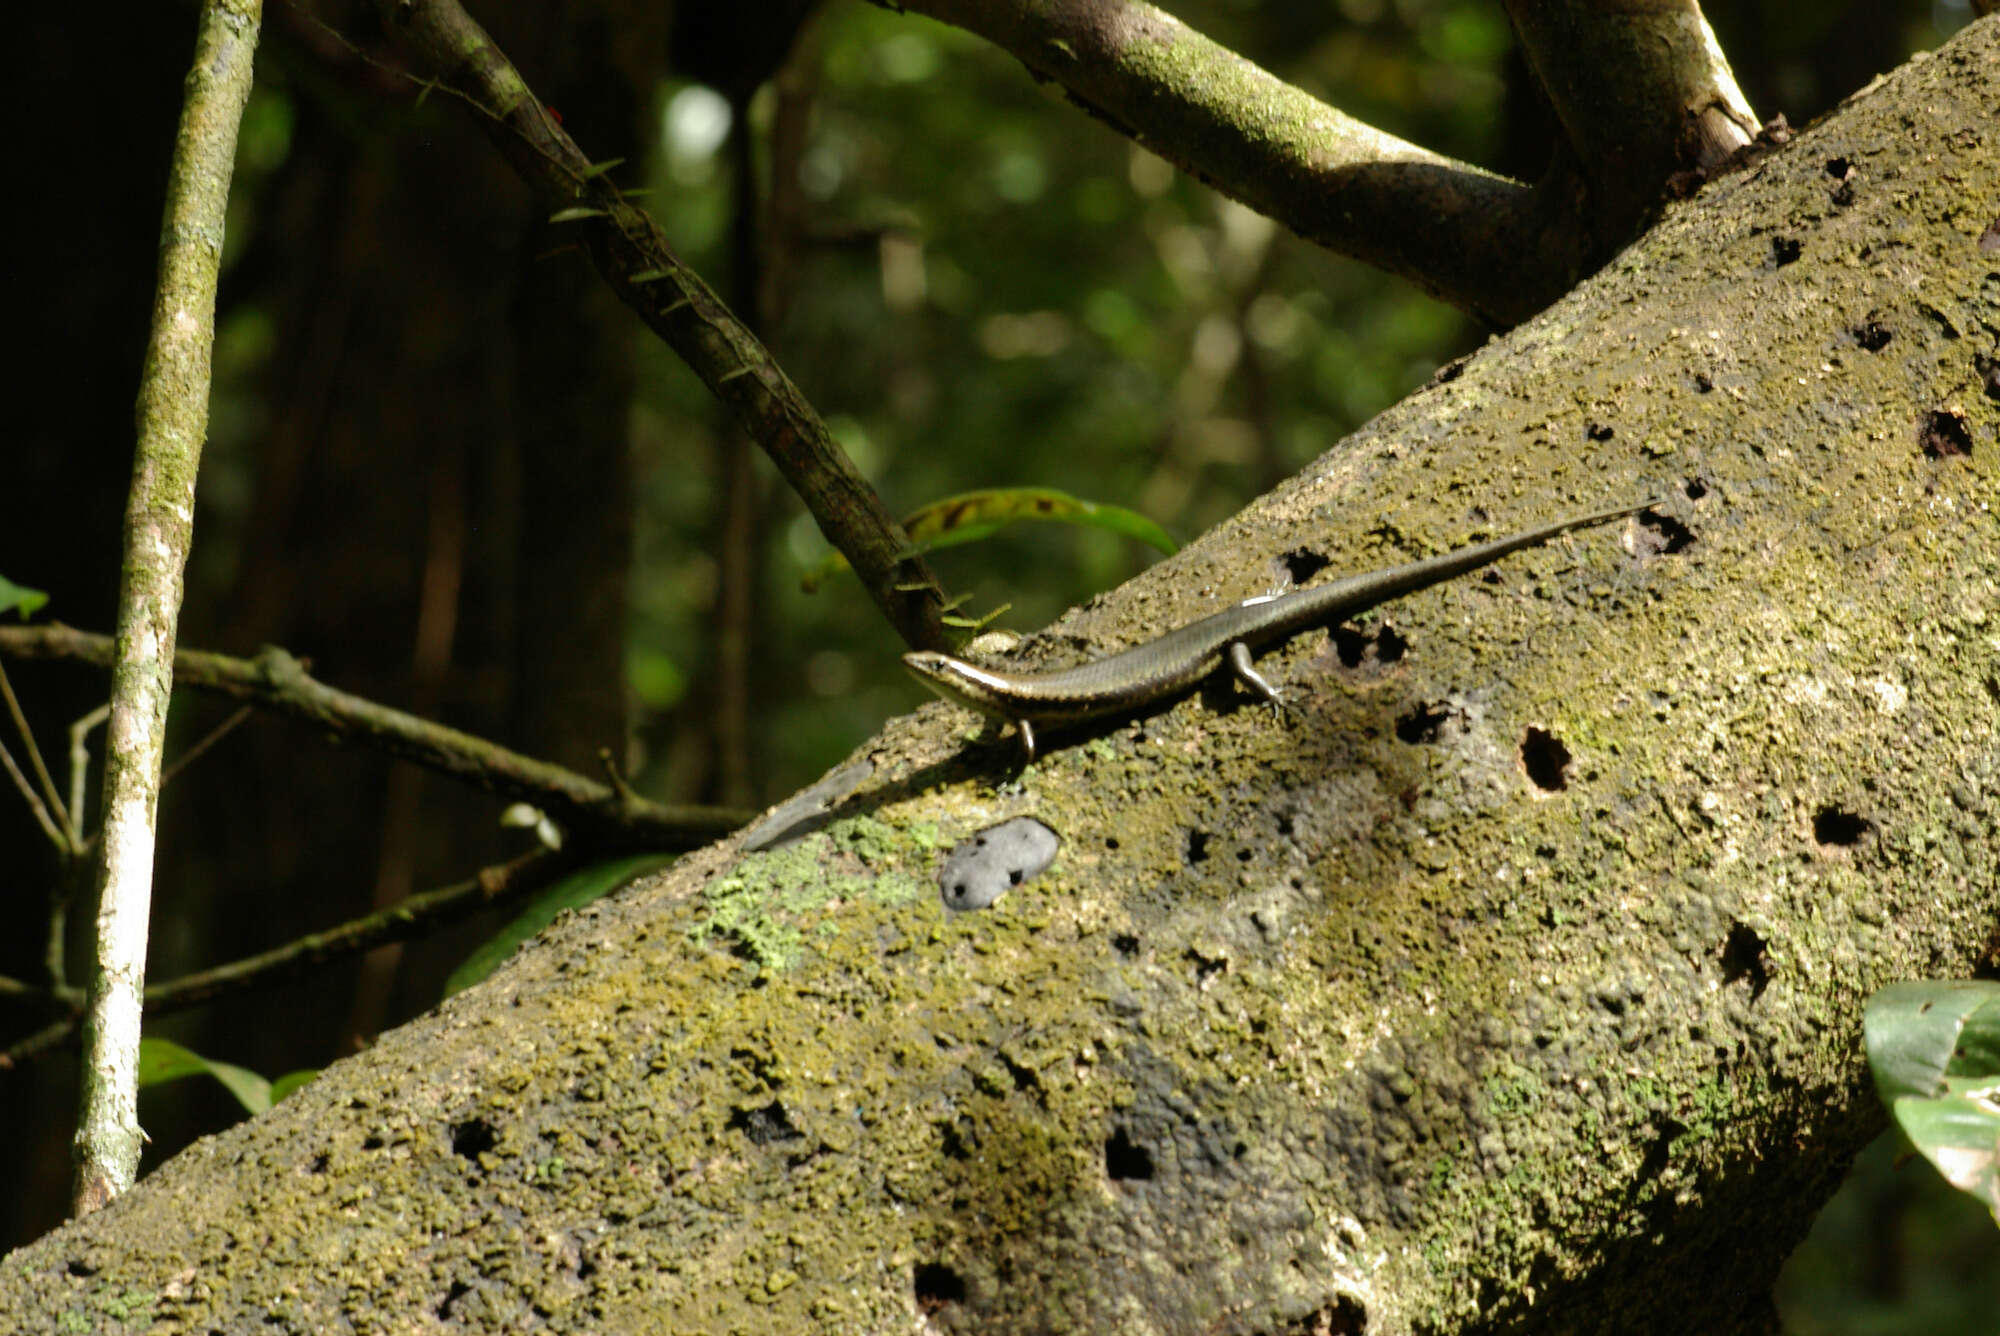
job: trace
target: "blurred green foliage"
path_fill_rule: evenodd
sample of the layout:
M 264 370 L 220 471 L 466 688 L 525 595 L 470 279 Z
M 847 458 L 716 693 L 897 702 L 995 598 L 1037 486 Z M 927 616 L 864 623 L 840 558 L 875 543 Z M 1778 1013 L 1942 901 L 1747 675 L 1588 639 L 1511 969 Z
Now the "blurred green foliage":
M 0 575 L 0 615 L 13 613 L 23 620 L 30 618 L 49 601 L 46 592 L 15 584 Z
M 1862 1155 L 1780 1277 L 1775 1296 L 1788 1336 L 1987 1336 L 2000 1328 L 2000 1232 L 1979 1202 L 1952 1187 L 1893 1129 L 1877 1139 Z
M 830 8 L 805 35 L 798 65 L 813 71 L 812 125 L 794 170 L 806 220 L 785 257 L 787 318 L 770 336 L 777 355 L 898 513 L 977 487 L 1050 487 L 1133 508 L 1179 536 L 1192 536 L 1232 513 L 1411 389 L 1481 336 L 1458 315 L 1405 285 L 1300 243 L 1263 218 L 1225 200 L 1034 83 L 1014 61 L 959 30 L 861 5 Z M 1472 160 L 1491 160 L 1507 38 L 1499 11 L 1465 4 L 1349 5 L 1369 18 L 1239 4 L 1183 8 L 1185 19 L 1398 132 Z M 899 648 L 851 582 L 803 597 L 798 578 L 826 549 L 794 504 L 775 498 L 763 591 L 771 648 L 767 798 L 808 780 L 920 694 L 895 667 Z M 704 670 L 702 609 L 715 576 L 707 538 L 718 417 L 705 391 L 650 343 L 646 389 L 637 417 L 644 494 L 631 674 L 650 708 L 669 709 Z M 935 559 L 973 617 L 1009 603 L 1008 625 L 1029 630 L 1154 559 L 1142 545 L 1104 533 L 1035 525 Z M 731 190 L 727 103 L 706 89 L 664 88 L 653 206 L 677 246 L 706 273 L 727 273 Z M 768 129 L 777 101 L 769 88 L 747 110 L 753 128 Z M 672 773 L 651 774 L 654 791 L 672 792 Z
M 1046 522 L 1093 528 L 1129 537 L 1166 556 L 1178 551 L 1179 544 L 1162 528 L 1141 514 L 1123 507 L 1096 503 L 1055 489 L 1026 487 L 977 490 L 942 498 L 902 517 L 901 523 L 910 541 L 910 551 L 927 554 L 987 539 L 1016 523 Z M 837 550 L 805 573 L 800 582 L 807 592 L 814 592 L 831 577 L 852 569 Z

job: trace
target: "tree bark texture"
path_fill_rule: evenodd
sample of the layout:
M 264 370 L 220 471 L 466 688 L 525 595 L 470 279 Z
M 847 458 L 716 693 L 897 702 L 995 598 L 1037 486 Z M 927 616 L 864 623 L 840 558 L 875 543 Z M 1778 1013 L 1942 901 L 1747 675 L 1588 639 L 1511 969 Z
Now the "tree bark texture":
M 865 751 L 869 774 L 819 833 L 757 854 L 726 843 L 557 927 L 504 972 L 327 1073 L 266 1116 L 197 1145 L 110 1206 L 0 1264 L 0 1308 L 30 1330 L 109 1321 L 112 1303 L 194 1330 L 1294 1332 L 1769 1331 L 1768 1282 L 1855 1148 L 1882 1123 L 1859 1060 L 1860 1002 L 1889 979 L 1969 972 L 2000 908 L 1993 628 L 2000 604 L 1994 352 L 2000 341 L 2000 24 L 1984 21 L 1745 172 L 1714 182 L 1572 295 L 1361 431 L 1247 512 L 1028 647 L 1024 661 L 1133 642 L 1324 557 L 1337 571 L 1389 564 L 1568 513 L 1666 493 L 1661 520 L 1586 533 L 1385 608 L 1361 632 L 1299 637 L 1262 660 L 1295 707 L 1277 718 L 1225 684 L 1055 748 L 1019 777 L 942 705 L 892 723 Z M 946 917 L 937 901 L 941 857 L 1001 820 L 1025 814 L 1057 830 L 1059 855 L 983 912 Z
M 137 442 L 126 519 L 110 709 L 105 734 L 103 812 L 89 1001 L 83 1028 L 84 1064 L 74 1162 L 73 1207 L 79 1215 L 98 1208 L 136 1180 L 144 1138 L 137 1116 L 140 1025 L 153 895 L 157 812 L 176 637 L 193 526 L 196 480 L 208 425 L 217 285 L 238 133 L 249 94 L 262 15 L 261 0 L 213 0 L 202 7 L 168 188 L 153 318 L 136 411 Z

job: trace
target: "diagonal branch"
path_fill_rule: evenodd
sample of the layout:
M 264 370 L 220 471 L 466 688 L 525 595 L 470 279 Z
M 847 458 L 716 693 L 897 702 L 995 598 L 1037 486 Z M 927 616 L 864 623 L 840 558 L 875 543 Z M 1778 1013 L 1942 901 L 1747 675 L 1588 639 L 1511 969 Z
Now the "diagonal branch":
M 483 910 L 517 902 L 548 886 L 578 865 L 575 856 L 538 848 L 500 865 L 483 868 L 470 878 L 409 896 L 400 902 L 271 949 L 161 983 L 148 984 L 143 995 L 144 1014 L 150 1017 L 190 1008 L 223 997 L 263 988 L 292 978 L 317 967 L 386 944 L 409 940 Z M 65 1014 L 0 1051 L 0 1072 L 14 1068 L 66 1041 L 82 1020 L 82 991 L 64 987 L 37 988 L 0 976 L 0 997 L 54 1005 Z
M 409 940 L 484 909 L 517 901 L 548 886 L 578 865 L 574 856 L 538 848 L 497 866 L 482 868 L 471 878 L 411 895 L 392 905 L 260 953 L 148 987 L 144 1000 L 147 1015 L 164 1014 L 292 978 L 319 965 L 358 954 L 384 944 Z
M 42 828 L 50 843 L 60 850 L 67 850 L 73 847 L 73 837 L 57 824 L 48 807 L 44 804 L 26 775 L 22 772 L 3 742 L 0 742 L 0 768 L 10 776 L 32 814 Z
M 832 438 L 820 416 L 762 345 L 693 270 L 680 261 L 649 214 L 630 203 L 574 143 L 487 34 L 454 0 L 376 0 L 384 24 L 440 74 L 445 84 L 480 110 L 483 129 L 544 205 L 575 221 L 600 271 L 619 297 L 691 367 L 775 464 L 833 545 L 847 557 L 880 608 L 909 646 L 942 646 L 942 591 L 878 494 Z
M 1199 179 L 1289 227 L 1305 239 L 1414 282 L 1442 300 L 1499 326 L 1514 325 L 1548 304 L 1647 225 L 1675 172 L 1706 172 L 1750 140 L 1756 122 L 1695 0 L 1609 7 L 1590 0 L 1511 0 L 1508 6 L 1530 60 L 1558 112 L 1565 136 L 1549 178 L 1533 188 L 1399 139 L 1322 102 L 1153 7 L 1133 0 L 876 0 L 891 7 L 911 9 L 982 36 L 1018 58 L 1037 79 L 1055 82 L 1080 106 Z
M 637 847 L 691 849 L 736 829 L 752 814 L 735 809 L 659 804 L 459 731 L 335 689 L 311 677 L 297 659 L 280 649 L 269 647 L 252 660 L 183 649 L 174 656 L 174 685 L 207 691 L 251 703 L 313 726 L 342 741 L 359 743 L 455 778 L 483 791 L 533 803 L 596 848 Z M 0 629 L 0 655 L 28 658 L 61 658 L 108 666 L 113 653 L 110 638 L 53 624 Z
M 1 747 L 0 754 L 34 811 L 45 827 L 60 826 L 60 833 L 51 833 L 52 842 L 67 854 L 78 850 L 79 820 L 74 802 L 66 809 L 47 769 L 36 741 L 4 670 L 0 670 L 0 694 L 47 800 L 46 809 Z
M 1606 6 L 1599 0 L 1508 0 L 1507 9 L 1529 62 L 1554 111 L 1596 214 L 1590 226 L 1604 242 L 1620 243 L 1642 226 L 1656 208 L 1664 181 L 1678 171 L 1709 172 L 1750 142 L 1759 125 L 1696 0 L 1675 0 L 1643 5 Z
M 1407 279 L 1453 305 L 1501 326 L 1517 323 L 1568 288 L 1582 270 L 1583 252 L 1558 203 L 1534 189 L 1389 135 L 1313 97 L 1150 5 L 1119 0 L 1071 0 L 1050 4 L 972 0 L 910 0 L 898 5 L 975 33 L 1014 55 L 1039 79 L 1057 82 L 1077 104 L 1209 185 L 1284 224 L 1305 239 Z

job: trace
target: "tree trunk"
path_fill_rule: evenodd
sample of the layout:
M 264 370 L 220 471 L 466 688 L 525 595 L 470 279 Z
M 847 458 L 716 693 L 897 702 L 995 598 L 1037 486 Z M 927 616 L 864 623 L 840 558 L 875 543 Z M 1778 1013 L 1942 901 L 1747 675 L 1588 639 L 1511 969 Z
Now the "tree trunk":
M 33 1331 L 138 1305 L 189 1330 L 1298 1332 L 1770 1330 L 1769 1281 L 1854 1150 L 1881 1122 L 1858 1055 L 1860 1001 L 1888 979 L 1969 971 L 2000 907 L 1993 625 L 2000 614 L 1994 370 L 2000 339 L 2000 24 L 1983 21 L 1749 171 L 1714 182 L 1568 299 L 1379 419 L 1241 516 L 1064 625 L 1049 658 L 1138 640 L 1323 556 L 1339 571 L 1391 564 L 1570 513 L 1665 495 L 1658 520 L 1589 532 L 1387 607 L 1365 635 L 1301 636 L 1263 661 L 1296 708 L 1275 716 L 1226 684 L 1054 747 L 1016 779 L 1012 753 L 964 746 L 964 717 L 938 706 L 887 726 L 833 825 L 752 855 L 732 841 L 561 924 L 499 976 L 333 1068 L 270 1114 L 193 1147 L 106 1210 L 17 1252 L 0 1269 L 0 1309 Z M 1055 828 L 1061 852 L 984 912 L 946 916 L 936 897 L 943 852 L 1018 814 Z

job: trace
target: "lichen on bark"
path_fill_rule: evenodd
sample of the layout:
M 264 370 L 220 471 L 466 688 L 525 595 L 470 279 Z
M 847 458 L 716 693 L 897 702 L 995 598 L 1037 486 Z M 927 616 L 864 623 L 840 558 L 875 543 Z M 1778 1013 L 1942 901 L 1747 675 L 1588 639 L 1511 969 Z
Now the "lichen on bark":
M 1372 658 L 1305 635 L 1265 657 L 1297 708 L 1275 718 L 1224 683 L 1054 748 L 1016 780 L 940 705 L 890 724 L 869 747 L 875 774 L 813 842 L 747 858 L 726 843 L 558 925 L 505 971 L 325 1075 L 268 1116 L 195 1147 L 102 1215 L 58 1231 L 0 1265 L 0 1309 L 48 1327 L 145 1290 L 152 1317 L 199 1329 L 379 1330 L 419 1322 L 489 1330 L 1122 1331 L 1498 1330 L 1751 1331 L 1770 1322 L 1760 1290 L 1849 1154 L 1880 1121 L 1858 1065 L 1859 1001 L 1892 976 L 1962 969 L 1983 946 L 2000 896 L 1989 670 L 2000 548 L 1991 518 L 2000 418 L 1973 365 L 2000 334 L 2000 277 L 1976 240 L 2000 210 L 2000 30 L 1983 22 L 1749 172 L 1714 183 L 1567 300 L 1374 423 L 1247 513 L 1023 651 L 1023 663 L 1129 642 L 1269 582 L 1272 554 L 1312 549 L 1340 569 L 1382 565 L 1581 508 L 1667 492 L 1661 520 L 1583 535 L 1378 611 Z M 946 915 L 931 890 L 941 850 L 1023 813 L 1059 828 L 1058 861 L 984 913 Z M 1969 423 L 1971 456 L 1926 455 L 1919 420 L 1948 405 Z M 1866 818 L 1864 838 L 1823 840 L 1829 807 Z M 1523 759 L 1531 729 L 1561 745 L 1565 766 Z

